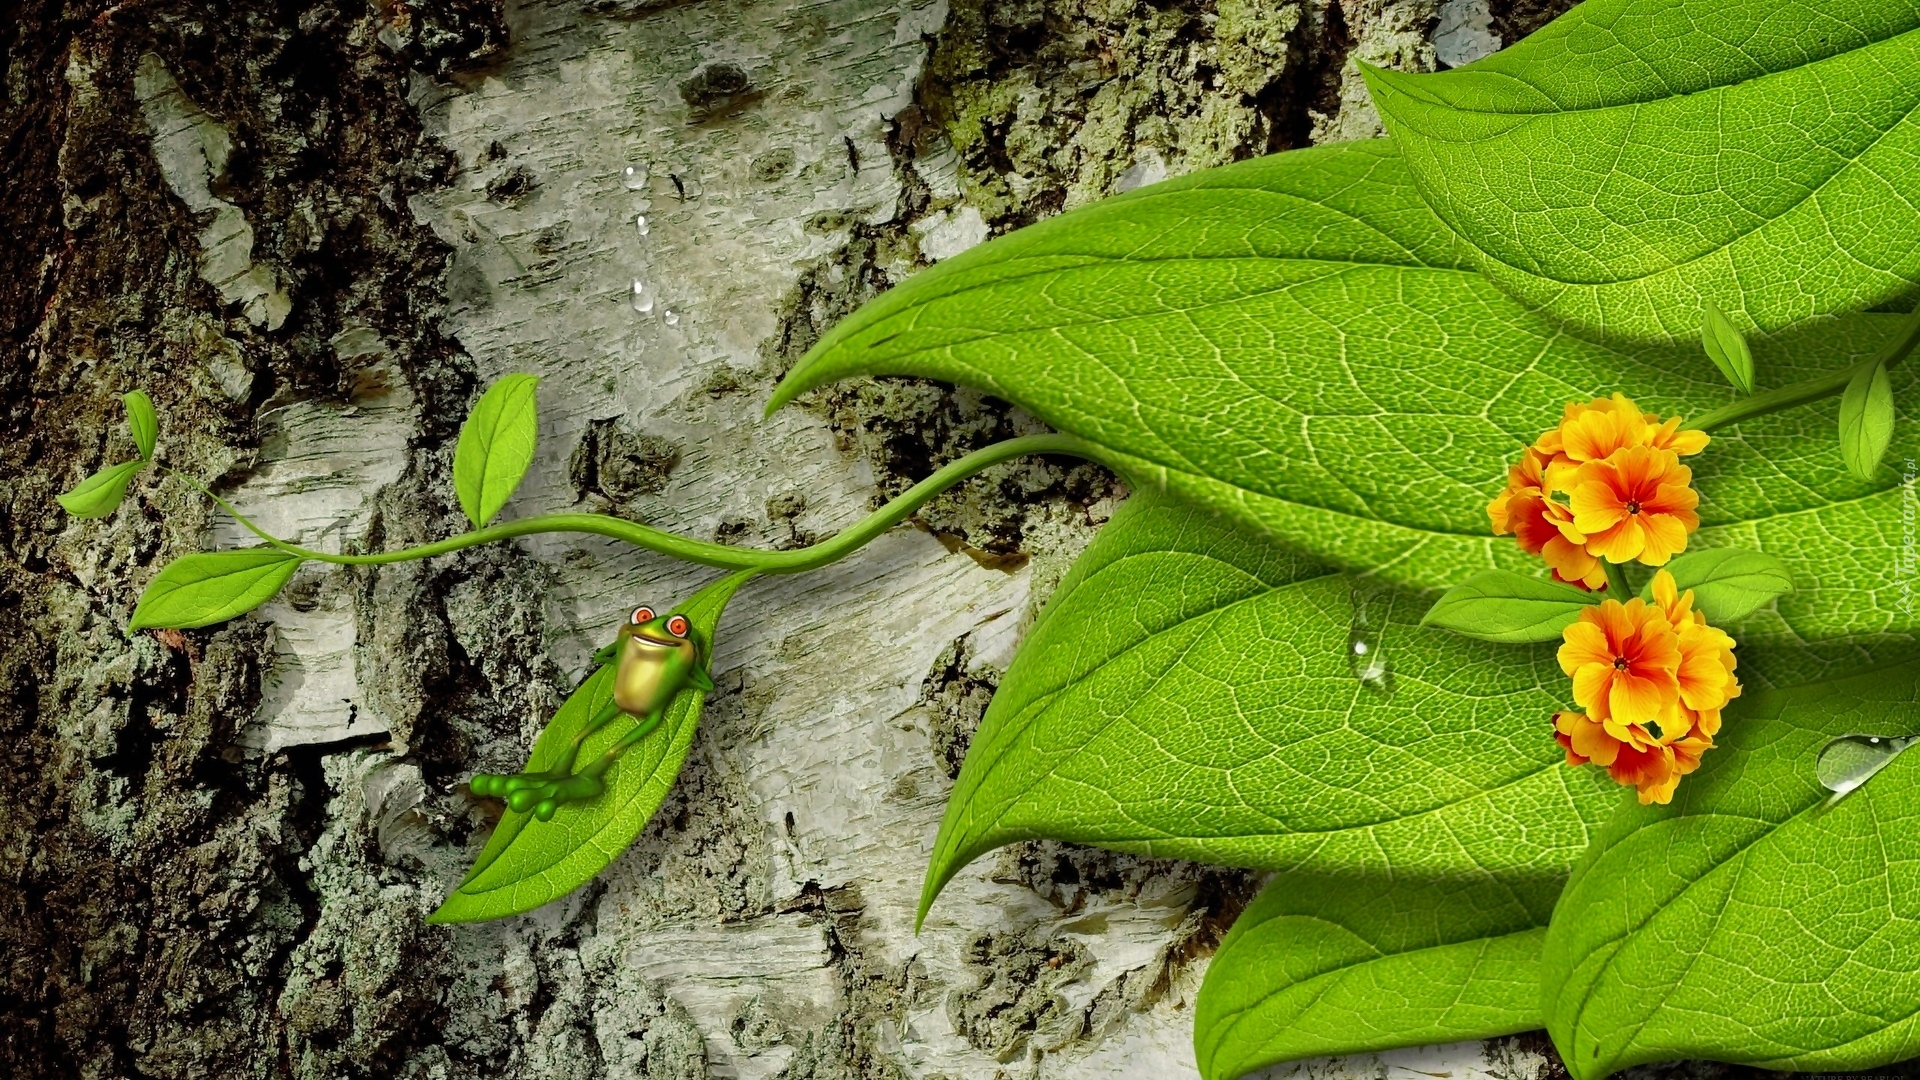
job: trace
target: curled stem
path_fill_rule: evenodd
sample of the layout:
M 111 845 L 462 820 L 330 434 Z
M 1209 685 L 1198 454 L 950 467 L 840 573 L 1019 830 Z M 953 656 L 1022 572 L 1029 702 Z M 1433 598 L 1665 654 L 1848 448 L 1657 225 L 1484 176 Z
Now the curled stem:
M 609 515 L 585 513 L 546 514 L 497 524 L 435 542 L 395 551 L 355 555 L 332 554 L 299 547 L 269 534 L 200 482 L 175 470 L 167 469 L 209 497 L 242 526 L 270 546 L 300 558 L 345 565 L 378 565 L 428 558 L 503 539 L 536 534 L 571 532 L 605 536 L 683 560 L 720 568 L 776 574 L 807 571 L 838 561 L 901 522 L 925 503 L 964 480 L 996 464 L 1028 454 L 1055 454 L 1099 460 L 1104 456 L 1099 448 L 1071 435 L 1047 434 L 1025 436 L 990 445 L 953 461 L 858 522 L 825 541 L 807 547 L 783 551 L 763 551 L 692 539 Z
M 1872 356 L 1852 366 L 1796 384 L 1741 399 L 1706 414 L 1688 426 L 1710 433 L 1719 428 L 1840 394 L 1859 371 L 1883 363 L 1892 368 L 1909 355 L 1920 343 L 1920 305 L 1907 316 L 1896 333 Z

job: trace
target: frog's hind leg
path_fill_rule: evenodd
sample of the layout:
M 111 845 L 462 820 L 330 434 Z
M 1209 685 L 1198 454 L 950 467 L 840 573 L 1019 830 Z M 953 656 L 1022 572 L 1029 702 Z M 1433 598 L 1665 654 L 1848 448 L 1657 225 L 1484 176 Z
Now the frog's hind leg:
M 504 798 L 513 810 L 524 812 L 555 798 L 561 786 L 574 775 L 579 750 L 586 740 L 622 714 L 617 704 L 609 700 L 570 741 L 558 759 L 548 768 L 540 771 L 509 774 L 478 773 L 469 781 L 469 787 L 477 796 Z
M 623 754 L 655 731 L 664 720 L 665 710 L 661 709 L 641 720 L 613 746 L 591 764 L 568 775 L 555 776 L 552 770 L 537 774 L 520 774 L 509 777 L 491 777 L 486 792 L 475 786 L 477 794 L 496 794 L 505 799 L 511 809 L 520 812 L 531 812 L 541 821 L 551 820 L 560 805 L 595 798 L 605 791 L 604 775 Z M 570 763 L 577 752 L 580 739 L 576 741 L 567 758 Z M 604 726 L 603 719 L 595 727 Z
M 590 778 L 597 783 L 600 779 L 625 752 L 643 740 L 661 725 L 666 711 L 661 709 L 638 722 L 632 730 L 594 762 L 574 775 L 575 779 Z
M 598 796 L 607 789 L 607 772 L 621 755 L 649 736 L 666 716 L 664 709 L 640 721 L 588 767 L 543 790 L 543 799 L 521 798 L 518 804 L 511 795 L 506 802 L 514 809 L 522 809 L 521 802 L 534 809 L 534 816 L 543 821 L 553 821 L 553 813 L 561 808 L 561 803 L 579 803 Z

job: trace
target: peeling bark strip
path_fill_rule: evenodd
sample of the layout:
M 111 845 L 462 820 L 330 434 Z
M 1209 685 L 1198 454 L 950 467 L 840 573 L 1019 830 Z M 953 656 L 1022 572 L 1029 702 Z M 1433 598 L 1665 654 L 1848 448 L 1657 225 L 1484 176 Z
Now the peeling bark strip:
M 540 450 L 509 515 L 594 502 L 684 533 L 772 547 L 809 543 L 966 451 L 1036 426 L 1002 402 L 926 382 L 879 380 L 821 391 L 807 411 L 758 416 L 771 384 L 833 321 L 918 268 L 1061 209 L 1211 164 L 1379 129 L 1350 60 L 1428 69 L 1516 39 L 1571 4 L 1469 0 L 525 0 L 147 2 L 23 0 L 0 30 L 8 90 L 0 102 L 0 350 L 0 693 L 0 1075 L 26 1077 L 1190 1077 L 1189 1004 L 1208 956 L 1257 883 L 1242 873 L 1050 844 L 1016 845 L 954 884 L 918 938 L 910 930 L 924 852 L 979 714 L 1030 618 L 1125 490 L 1095 466 L 1029 460 L 976 478 L 858 557 L 814 577 L 758 583 L 735 603 L 715 660 L 719 684 L 679 785 L 641 842 L 584 891 L 520 920 L 431 931 L 422 923 L 486 837 L 495 810 L 462 787 L 474 770 L 509 771 L 625 611 L 684 598 L 707 576 L 593 542 L 548 538 L 376 571 L 309 567 L 255 617 L 201 632 L 122 633 L 139 589 L 174 555 L 250 542 L 176 481 L 143 482 L 114 518 L 79 523 L 58 512 L 52 495 L 129 449 L 118 394 L 144 386 L 162 413 L 161 460 L 219 488 L 283 537 L 336 550 L 402 546 L 463 529 L 449 480 L 454 433 L 480 385 L 512 370 L 542 375 Z M 1554 1076 L 1550 1047 L 1525 1038 L 1324 1065 L 1326 1075 Z M 635 280 L 656 298 L 648 315 L 631 305 Z

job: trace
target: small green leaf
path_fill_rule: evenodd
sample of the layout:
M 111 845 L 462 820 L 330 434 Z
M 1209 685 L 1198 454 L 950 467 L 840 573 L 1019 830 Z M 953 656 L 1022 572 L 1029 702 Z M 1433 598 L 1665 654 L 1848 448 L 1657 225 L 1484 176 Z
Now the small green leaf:
M 530 911 L 567 894 L 594 877 L 638 837 L 673 786 L 691 744 L 706 694 L 697 687 L 681 692 L 670 705 L 661 728 L 626 752 L 606 775 L 607 791 L 592 800 L 562 804 L 550 822 L 535 821 L 531 812 L 506 811 L 466 879 L 427 920 L 436 923 L 460 923 L 500 918 Z M 525 768 L 535 771 L 551 766 L 578 731 L 611 697 L 615 666 L 602 664 L 569 698 L 537 740 Z M 706 586 L 680 608 L 706 642 L 714 641 L 714 629 L 731 595 L 756 572 L 746 569 Z M 578 760 L 591 761 L 627 733 L 630 726 L 618 719 L 583 742 Z
M 1680 593 L 1692 588 L 1695 593 L 1694 607 L 1705 614 L 1713 624 L 1724 627 L 1745 617 L 1793 588 L 1792 578 L 1784 563 L 1770 555 L 1740 548 L 1719 548 L 1686 553 L 1670 561 L 1666 567 Z M 1643 598 L 1652 599 L 1652 585 L 1650 581 L 1642 591 Z
M 150 460 L 153 456 L 158 434 L 158 422 L 156 410 L 151 400 L 144 391 L 134 390 L 122 396 L 127 411 L 129 427 L 143 460 Z
M 1449 590 L 1423 617 L 1420 624 L 1487 641 L 1521 643 L 1559 640 L 1564 629 L 1578 619 L 1580 611 L 1599 602 L 1602 597 L 1564 584 L 1503 570 L 1486 570 L 1469 577 L 1466 582 Z
M 1872 479 L 1893 435 L 1895 407 L 1887 365 L 1882 362 L 1862 369 L 1851 380 L 1842 396 L 1839 417 L 1840 443 L 1842 456 L 1849 470 L 1860 479 Z
M 1546 1026 L 1574 1078 L 1594 1080 L 1637 1064 L 1693 1058 L 1751 1065 L 1764 1069 L 1832 1073 L 1864 1070 L 1920 1055 L 1920 893 L 1913 874 L 1920 862 L 1920 756 L 1902 753 L 1835 805 L 1817 777 L 1820 752 L 1833 739 L 1853 733 L 1900 737 L 1920 731 L 1920 664 L 1909 650 L 1903 661 L 1832 680 L 1741 696 L 1726 709 L 1724 726 L 1698 771 L 1682 781 L 1670 806 L 1640 806 L 1629 798 L 1599 832 L 1559 901 L 1542 952 L 1541 975 Z
M 1732 385 L 1743 393 L 1751 393 L 1753 388 L 1754 366 L 1752 355 L 1744 335 L 1718 306 L 1709 301 L 1703 305 L 1702 341 L 1707 355 Z
M 454 479 L 459 502 L 475 528 L 485 527 L 508 501 L 532 462 L 537 436 L 536 389 L 538 377 L 526 374 L 510 374 L 499 379 L 485 392 L 462 427 L 454 458 Z
M 1540 1027 L 1539 954 L 1560 881 L 1556 879 L 1407 879 L 1385 874 L 1366 876 L 1288 874 L 1272 882 L 1236 921 L 1208 968 L 1195 1006 L 1194 1043 L 1201 1074 L 1207 1080 L 1229 1080 L 1279 1062 L 1494 1037 Z
M 105 468 L 91 475 L 70 491 L 56 496 L 57 501 L 73 516 L 81 518 L 101 518 L 110 515 L 120 504 L 130 481 L 147 463 L 143 460 L 134 460 Z
M 128 627 L 129 633 L 148 628 L 188 629 L 220 622 L 242 615 L 275 596 L 304 560 L 274 548 L 264 547 L 234 551 L 191 554 L 169 563 L 143 592 Z

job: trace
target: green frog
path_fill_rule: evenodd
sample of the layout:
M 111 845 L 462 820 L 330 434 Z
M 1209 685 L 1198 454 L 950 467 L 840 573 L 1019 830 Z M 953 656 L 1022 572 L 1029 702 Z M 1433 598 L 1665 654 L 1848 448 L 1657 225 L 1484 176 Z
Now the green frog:
M 512 810 L 532 813 L 541 821 L 550 820 L 561 804 L 595 798 L 605 790 L 604 775 L 626 751 L 659 728 L 673 699 L 684 689 L 713 690 L 714 685 L 705 665 L 707 648 L 687 616 L 679 612 L 657 616 L 649 606 L 636 607 L 612 644 L 595 655 L 597 664 L 615 663 L 613 698 L 586 723 L 550 769 L 506 775 L 483 773 L 474 775 L 469 786 L 476 795 L 503 798 Z M 623 715 L 634 721 L 634 727 L 600 757 L 584 767 L 576 768 L 579 751 L 587 739 Z

